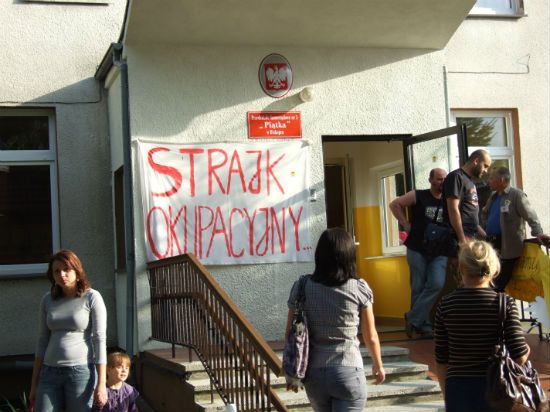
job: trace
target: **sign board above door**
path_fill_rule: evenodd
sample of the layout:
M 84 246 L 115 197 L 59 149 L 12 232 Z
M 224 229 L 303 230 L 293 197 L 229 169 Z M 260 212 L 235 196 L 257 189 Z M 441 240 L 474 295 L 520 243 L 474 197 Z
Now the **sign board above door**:
M 290 112 L 264 111 L 262 112 L 247 112 L 248 136 L 251 139 L 273 139 L 302 138 L 301 123 L 301 112 L 294 111 Z

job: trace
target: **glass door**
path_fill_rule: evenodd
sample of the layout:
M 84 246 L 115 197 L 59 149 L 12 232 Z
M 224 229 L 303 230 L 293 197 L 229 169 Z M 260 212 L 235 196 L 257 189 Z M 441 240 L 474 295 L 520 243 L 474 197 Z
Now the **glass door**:
M 464 163 L 467 157 L 466 128 L 464 124 L 442 129 L 419 135 L 417 135 L 403 141 L 403 148 L 405 172 L 405 179 L 407 191 L 417 189 L 425 189 L 429 188 L 428 178 L 430 170 L 437 167 L 445 169 L 449 172 L 458 168 Z

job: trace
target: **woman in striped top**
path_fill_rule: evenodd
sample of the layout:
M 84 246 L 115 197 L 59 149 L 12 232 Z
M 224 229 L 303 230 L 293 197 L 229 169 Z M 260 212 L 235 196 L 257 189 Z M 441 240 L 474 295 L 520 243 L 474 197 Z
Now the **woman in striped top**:
M 490 357 L 498 340 L 497 332 L 498 316 L 498 294 L 491 286 L 491 280 L 499 273 L 500 263 L 495 251 L 486 241 L 471 241 L 461 247 L 458 258 L 459 271 L 464 285 L 443 298 L 436 312 L 435 327 L 435 352 L 437 364 L 437 373 L 445 398 L 446 412 L 489 412 L 493 411 L 484 400 L 485 379 Z M 507 296 L 507 318 L 504 326 L 505 344 L 512 358 L 519 364 L 524 364 L 527 360 L 530 350 L 523 335 L 514 299 Z

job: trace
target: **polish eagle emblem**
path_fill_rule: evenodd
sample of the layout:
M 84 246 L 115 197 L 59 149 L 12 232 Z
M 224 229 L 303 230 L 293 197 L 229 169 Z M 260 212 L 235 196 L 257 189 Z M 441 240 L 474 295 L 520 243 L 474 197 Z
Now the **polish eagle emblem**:
M 265 64 L 265 75 L 267 80 L 266 85 L 267 90 L 284 90 L 288 88 L 288 81 L 287 64 Z

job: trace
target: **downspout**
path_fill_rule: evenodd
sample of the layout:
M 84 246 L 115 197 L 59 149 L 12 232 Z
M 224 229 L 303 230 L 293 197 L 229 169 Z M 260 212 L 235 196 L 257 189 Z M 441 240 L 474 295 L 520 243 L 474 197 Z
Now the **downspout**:
M 450 112 L 448 92 L 448 83 L 447 70 L 445 65 L 443 65 L 443 77 L 444 97 L 445 113 L 446 123 L 446 127 L 450 127 Z M 450 138 L 447 136 L 447 153 L 449 157 L 448 160 L 448 164 L 452 166 L 452 161 L 451 157 L 453 146 Z
M 135 300 L 135 289 L 136 285 L 135 276 L 135 263 L 134 226 L 133 183 L 131 143 L 129 102 L 129 92 L 128 69 L 127 62 L 122 56 L 123 47 L 122 43 L 113 43 L 113 64 L 120 69 L 121 83 L 121 96 L 123 151 L 123 180 L 124 202 L 125 242 L 127 285 L 126 312 L 126 351 L 130 356 L 134 356 L 134 336 Z

